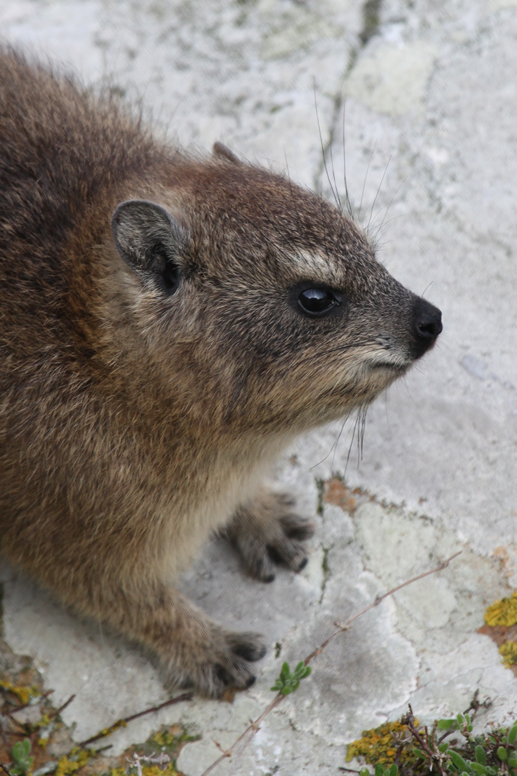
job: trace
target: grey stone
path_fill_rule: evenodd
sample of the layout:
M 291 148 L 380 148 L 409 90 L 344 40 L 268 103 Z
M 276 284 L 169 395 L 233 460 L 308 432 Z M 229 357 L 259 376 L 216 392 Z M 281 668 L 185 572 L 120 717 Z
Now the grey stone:
M 9 39 L 72 64 L 88 82 L 99 86 L 107 77 L 131 98 L 142 93 L 156 125 L 187 146 L 207 149 L 218 138 L 246 157 L 287 170 L 294 180 L 345 199 L 345 178 L 351 206 L 377 243 L 379 259 L 403 282 L 443 308 L 445 330 L 433 352 L 367 412 L 362 458 L 353 421 L 318 430 L 301 439 L 276 468 L 277 479 L 297 492 L 304 511 L 315 514 L 319 482 L 337 473 L 364 493 L 353 516 L 325 503 L 307 567 L 299 577 L 280 572 L 274 584 L 266 587 L 242 577 L 238 562 L 222 542 L 214 540 L 181 582 L 184 589 L 202 607 L 231 627 L 262 630 L 270 647 L 254 687 L 231 705 L 197 699 L 140 719 L 112 736 L 114 753 L 144 739 L 161 724 L 180 721 L 202 739 L 184 746 L 177 766 L 188 776 L 198 776 L 218 755 L 235 740 L 273 697 L 270 689 L 285 658 L 294 663 L 315 648 L 335 627 L 390 587 L 431 568 L 461 548 L 462 554 L 444 571 L 405 588 L 361 618 L 314 661 L 314 674 L 265 721 L 245 753 L 233 766 L 226 760 L 215 774 L 333 774 L 344 761 L 347 744 L 365 729 L 401 715 L 409 703 L 424 722 L 465 709 L 476 689 L 494 703 L 478 720 L 513 721 L 517 700 L 517 678 L 502 666 L 495 643 L 478 632 L 486 606 L 517 586 L 516 469 L 517 457 L 517 286 L 515 196 L 517 169 L 515 142 L 517 3 L 513 0 L 383 1 L 378 22 L 361 39 L 362 9 L 358 3 L 333 0 L 234 2 L 230 0 L 171 2 L 164 0 L 4 0 L 0 9 L 1 33 Z M 3 567 L 3 636 L 14 652 L 33 656 L 58 706 L 75 692 L 78 697 L 63 713 L 78 742 L 119 718 L 159 703 L 168 697 L 154 668 L 129 645 L 91 623 L 82 623 L 17 571 Z M 324 172 L 321 145 L 328 150 Z

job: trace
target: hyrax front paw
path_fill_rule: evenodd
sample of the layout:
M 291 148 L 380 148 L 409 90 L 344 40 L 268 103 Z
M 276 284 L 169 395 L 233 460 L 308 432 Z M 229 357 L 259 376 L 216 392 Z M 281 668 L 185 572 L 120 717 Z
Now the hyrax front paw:
M 241 690 L 247 689 L 254 684 L 256 678 L 250 665 L 264 656 L 266 648 L 260 635 L 252 632 L 236 632 L 226 631 L 213 623 L 206 623 L 205 631 L 199 639 L 199 633 L 185 644 L 181 655 L 175 654 L 173 658 L 164 661 L 168 679 L 172 685 L 194 690 L 201 695 L 212 698 L 220 698 L 229 687 Z
M 282 563 L 294 571 L 299 571 L 307 564 L 307 554 L 303 542 L 314 534 L 314 525 L 310 520 L 297 514 L 294 510 L 295 503 L 293 498 L 287 494 L 267 490 L 263 490 L 257 498 L 240 507 L 225 530 L 226 535 L 237 550 L 249 574 L 253 577 L 265 582 L 271 582 L 275 577 L 273 563 Z
M 136 577 L 133 584 L 128 584 L 125 590 L 115 585 L 109 591 L 109 596 L 99 589 L 95 604 L 102 607 L 101 615 L 103 620 L 112 624 L 155 656 L 162 669 L 166 682 L 176 687 L 189 688 L 202 695 L 214 698 L 221 697 L 228 688 L 246 689 L 254 683 L 255 677 L 251 664 L 264 656 L 266 649 L 261 636 L 257 633 L 228 631 L 191 604 L 180 592 L 159 579 L 149 580 Z

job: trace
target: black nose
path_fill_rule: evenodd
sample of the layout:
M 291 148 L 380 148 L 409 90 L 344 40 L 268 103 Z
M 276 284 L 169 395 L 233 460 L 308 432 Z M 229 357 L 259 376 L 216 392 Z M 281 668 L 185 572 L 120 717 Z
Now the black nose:
M 433 345 L 443 328 L 441 320 L 441 311 L 422 298 L 417 298 L 414 304 L 413 311 L 413 334 L 415 339 L 414 352 L 415 357 L 419 358 Z

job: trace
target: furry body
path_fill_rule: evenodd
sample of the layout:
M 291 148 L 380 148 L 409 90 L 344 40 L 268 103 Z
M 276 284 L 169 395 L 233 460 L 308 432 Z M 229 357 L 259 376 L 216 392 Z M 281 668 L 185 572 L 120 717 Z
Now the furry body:
M 262 168 L 243 164 L 221 146 L 211 159 L 195 159 L 157 141 L 112 98 L 97 99 L 68 79 L 7 49 L 0 56 L 0 546 L 9 559 L 23 567 L 83 614 L 108 623 L 158 656 L 171 681 L 216 697 L 229 685 L 247 687 L 254 679 L 249 663 L 265 651 L 258 635 L 228 632 L 193 607 L 169 582 L 190 560 L 211 531 L 224 527 L 252 575 L 266 581 L 273 577 L 271 553 L 296 571 L 304 564 L 303 540 L 313 532 L 310 523 L 295 514 L 291 501 L 264 488 L 260 482 L 275 456 L 299 433 L 367 404 L 432 345 L 441 328 L 439 311 L 400 286 L 376 260 L 367 239 L 353 223 L 326 202 Z M 329 301 L 328 310 L 311 309 Z

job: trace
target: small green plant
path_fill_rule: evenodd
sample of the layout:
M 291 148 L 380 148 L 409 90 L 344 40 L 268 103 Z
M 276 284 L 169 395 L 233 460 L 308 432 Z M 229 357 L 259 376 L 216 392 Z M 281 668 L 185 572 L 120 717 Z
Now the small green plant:
M 275 684 L 270 690 L 281 693 L 283 695 L 287 695 L 298 689 L 301 680 L 307 677 L 311 672 L 311 668 L 307 666 L 301 660 L 291 674 L 288 662 L 283 663 L 279 678 L 277 679 Z
M 462 745 L 451 748 L 448 741 L 438 745 L 438 749 L 446 758 L 445 762 L 448 767 L 447 773 L 474 776 L 478 773 L 482 776 L 495 776 L 500 773 L 504 773 L 510 776 L 517 776 L 517 721 L 511 728 L 501 729 L 494 729 L 488 734 L 472 736 L 473 727 L 469 715 L 458 714 L 456 719 L 446 719 L 436 722 L 437 730 L 459 731 L 465 740 Z
M 466 712 L 453 718 L 436 721 L 430 730 L 418 723 L 411 711 L 395 723 L 388 723 L 372 731 L 364 731 L 363 738 L 348 746 L 347 762 L 358 756 L 362 756 L 375 767 L 374 776 L 397 776 L 399 766 L 404 776 L 435 774 L 445 776 L 517 776 L 517 722 L 509 728 L 497 728 L 493 725 L 485 734 L 473 735 L 472 717 Z M 371 776 L 370 770 L 364 766 L 357 772 L 361 776 Z M 475 698 L 471 707 L 475 713 L 481 705 Z
M 27 773 L 31 770 L 34 759 L 30 754 L 31 750 L 31 743 L 29 739 L 25 739 L 16 743 L 11 750 L 11 754 L 14 764 L 9 769 L 9 771 L 12 776 L 21 776 Z

